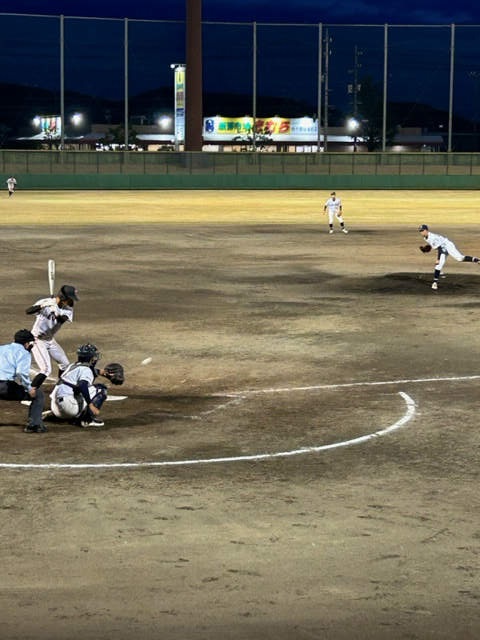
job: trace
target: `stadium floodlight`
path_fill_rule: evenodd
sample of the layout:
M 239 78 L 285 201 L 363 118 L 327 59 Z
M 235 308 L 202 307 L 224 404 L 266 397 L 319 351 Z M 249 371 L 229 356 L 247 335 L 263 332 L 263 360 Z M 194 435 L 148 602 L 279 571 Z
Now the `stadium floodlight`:
M 74 113 L 71 117 L 71 121 L 73 125 L 77 126 L 81 124 L 83 120 L 83 115 L 79 113 Z
M 353 137 L 353 151 L 357 153 L 357 139 L 358 131 L 360 127 L 360 123 L 359 120 L 354 117 L 352 117 L 348 119 L 347 123 L 347 127 L 348 129 L 351 133 Z
M 352 117 L 347 121 L 347 126 L 349 130 L 350 131 L 355 132 L 353 131 L 357 131 L 360 125 L 359 121 L 356 118 Z
M 158 119 L 158 123 L 159 127 L 163 130 L 165 130 L 169 129 L 172 123 L 172 119 L 171 117 L 167 115 L 163 115 Z

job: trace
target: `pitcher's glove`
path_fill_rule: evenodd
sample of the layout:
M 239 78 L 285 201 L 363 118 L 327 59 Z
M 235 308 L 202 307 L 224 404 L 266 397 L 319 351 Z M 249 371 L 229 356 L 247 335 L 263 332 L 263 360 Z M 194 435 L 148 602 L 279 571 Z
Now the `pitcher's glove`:
M 115 385 L 121 385 L 125 382 L 125 378 L 123 366 L 119 363 L 110 363 L 105 366 L 103 370 L 103 375 Z
M 432 247 L 429 245 L 424 245 L 419 247 L 421 252 L 423 253 L 427 253 L 431 251 Z

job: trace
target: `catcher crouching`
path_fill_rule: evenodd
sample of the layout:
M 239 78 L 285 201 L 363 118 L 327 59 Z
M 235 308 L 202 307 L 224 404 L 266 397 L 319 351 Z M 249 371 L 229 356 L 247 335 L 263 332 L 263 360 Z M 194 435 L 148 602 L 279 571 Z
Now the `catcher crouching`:
M 100 417 L 100 412 L 103 404 L 106 400 L 108 394 L 107 387 L 100 383 L 95 383 L 95 379 L 100 375 L 106 378 L 114 385 L 121 385 L 124 381 L 124 373 L 123 366 L 118 363 L 111 363 L 102 368 L 95 368 L 100 357 L 100 353 L 95 345 L 88 343 L 77 348 L 77 360 L 74 364 L 70 364 L 62 373 L 50 396 L 51 400 L 51 410 L 54 416 L 60 419 L 68 420 L 81 427 L 103 426 L 104 422 Z

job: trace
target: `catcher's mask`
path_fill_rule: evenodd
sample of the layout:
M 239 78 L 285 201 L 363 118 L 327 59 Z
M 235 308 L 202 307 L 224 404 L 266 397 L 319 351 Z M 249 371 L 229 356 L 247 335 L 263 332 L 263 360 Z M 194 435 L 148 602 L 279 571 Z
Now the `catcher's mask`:
M 93 365 L 95 365 L 100 358 L 100 353 L 95 345 L 88 343 L 80 346 L 77 350 L 77 356 L 78 362 L 87 363 Z

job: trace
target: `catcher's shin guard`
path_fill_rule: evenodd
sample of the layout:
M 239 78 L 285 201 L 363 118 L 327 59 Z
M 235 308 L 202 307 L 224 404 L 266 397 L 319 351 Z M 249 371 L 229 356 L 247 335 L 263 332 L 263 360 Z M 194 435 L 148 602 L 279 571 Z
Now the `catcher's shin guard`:
M 95 395 L 91 399 L 91 403 L 99 410 L 100 410 L 107 397 L 107 389 L 105 385 L 98 383 L 94 385 L 96 391 Z M 88 406 L 87 406 L 80 416 L 81 422 L 91 422 L 96 418 Z
M 101 408 L 107 397 L 107 387 L 100 383 L 98 383 L 93 386 L 96 388 L 96 393 L 91 400 L 91 402 L 97 409 L 101 409 Z

